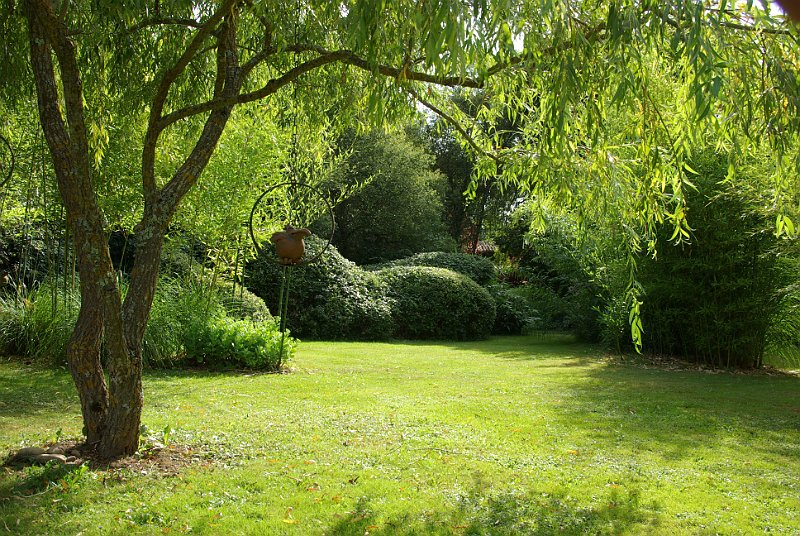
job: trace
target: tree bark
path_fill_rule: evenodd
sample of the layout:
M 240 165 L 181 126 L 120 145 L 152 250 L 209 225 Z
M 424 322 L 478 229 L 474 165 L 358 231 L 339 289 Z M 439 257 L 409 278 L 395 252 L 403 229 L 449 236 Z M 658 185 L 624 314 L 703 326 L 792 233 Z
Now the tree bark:
M 66 210 L 68 226 L 74 239 L 80 273 L 81 305 L 76 325 L 67 346 L 67 356 L 71 372 L 79 394 L 88 444 L 98 444 L 107 429 L 108 392 L 100 361 L 100 347 L 104 323 L 104 313 L 108 300 L 101 281 L 112 282 L 111 292 L 117 290 L 101 216 L 92 185 L 82 110 L 82 91 L 73 49 L 67 39 L 54 46 L 53 34 L 63 29 L 53 26 L 57 20 L 49 3 L 30 1 L 25 4 L 25 13 L 28 21 L 32 63 L 41 125 L 53 159 L 59 191 Z M 59 57 L 69 124 L 65 123 L 61 112 L 52 55 L 55 48 Z

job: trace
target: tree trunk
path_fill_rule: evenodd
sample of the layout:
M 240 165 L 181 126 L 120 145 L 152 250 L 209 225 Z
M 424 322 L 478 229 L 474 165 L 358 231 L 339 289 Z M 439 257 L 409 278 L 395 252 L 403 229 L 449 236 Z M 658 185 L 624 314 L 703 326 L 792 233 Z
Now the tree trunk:
M 28 21 L 32 68 L 36 85 L 40 122 L 53 159 L 59 191 L 67 212 L 67 226 L 73 237 L 81 278 L 81 307 L 75 328 L 68 344 L 67 355 L 71 372 L 79 393 L 87 440 L 91 445 L 99 442 L 107 430 L 106 423 L 108 393 L 100 361 L 100 343 L 103 332 L 105 309 L 114 303 L 100 283 L 105 279 L 113 284 L 111 290 L 118 293 L 103 228 L 102 219 L 93 189 L 82 109 L 82 92 L 73 46 L 66 38 L 53 45 L 58 28 L 53 27 L 56 20 L 50 3 L 31 1 L 25 3 L 25 14 Z M 62 115 L 52 56 L 54 50 L 59 57 L 68 124 Z M 105 278 L 111 272 L 113 282 Z
M 137 451 L 143 404 L 142 369 L 142 342 L 157 285 L 165 229 L 157 228 L 152 224 L 143 226 L 137 234 L 136 260 L 131 276 L 131 281 L 120 319 L 120 329 L 116 332 L 114 341 L 106 335 L 107 344 L 115 349 L 111 353 L 107 367 L 109 378 L 110 405 L 108 415 L 108 428 L 114 432 L 104 436 L 99 449 L 100 456 L 109 458 L 132 454 Z
M 491 187 L 488 181 L 484 180 L 482 184 L 482 190 L 480 203 L 478 207 L 478 212 L 474 227 L 471 248 L 471 254 L 476 254 L 479 244 L 482 231 L 484 217 L 486 210 L 489 196 L 489 192 Z
M 232 0 L 227 0 L 196 34 L 191 44 L 173 68 L 165 72 L 153 102 L 143 153 L 144 216 L 137 228 L 138 247 L 129 290 L 123 305 L 110 254 L 102 215 L 93 182 L 84 112 L 84 98 L 76 50 L 64 21 L 55 14 L 51 0 L 25 0 L 23 9 L 28 23 L 32 70 L 36 87 L 40 121 L 52 157 L 59 190 L 67 214 L 68 228 L 74 238 L 80 276 L 81 309 L 67 350 L 70 367 L 80 397 L 87 441 L 101 457 L 109 459 L 132 454 L 137 450 L 143 402 L 142 377 L 142 343 L 157 284 L 161 252 L 165 234 L 181 200 L 194 185 L 213 154 L 241 88 L 241 72 L 236 55 L 236 28 Z M 155 180 L 155 148 L 159 135 L 168 124 L 163 122 L 162 112 L 172 83 L 181 74 L 202 44 L 212 33 L 218 40 L 215 97 L 230 99 L 230 103 L 212 110 L 193 151 L 164 188 L 157 188 Z M 108 354 L 106 383 L 100 359 L 101 339 Z M 53 54 L 58 60 L 59 76 L 57 80 Z
M 87 444 L 94 445 L 99 443 L 103 434 L 108 406 L 106 384 L 99 358 L 102 329 L 102 316 L 96 298 L 82 301 L 78 318 L 67 348 L 67 357 L 71 373 L 79 394 Z M 95 301 L 94 305 L 88 304 Z

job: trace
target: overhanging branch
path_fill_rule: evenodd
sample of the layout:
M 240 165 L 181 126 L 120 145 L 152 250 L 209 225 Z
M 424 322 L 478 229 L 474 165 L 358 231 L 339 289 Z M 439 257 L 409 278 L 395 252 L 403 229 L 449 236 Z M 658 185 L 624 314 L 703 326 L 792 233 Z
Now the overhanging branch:
M 147 27 L 160 26 L 180 26 L 188 28 L 198 29 L 202 28 L 204 23 L 188 18 L 164 17 L 155 17 L 143 21 L 131 27 L 126 31 L 129 33 L 135 33 Z
M 419 95 L 419 93 L 412 88 L 408 87 L 402 87 L 405 91 L 424 106 L 439 116 L 446 121 L 461 134 L 470 146 L 477 152 L 493 160 L 498 164 L 502 163 L 500 157 L 494 154 L 488 152 L 481 148 L 474 139 L 456 119 L 446 112 L 428 101 Z
M 159 83 L 151 105 L 147 131 L 145 135 L 142 160 L 142 179 L 146 205 L 156 201 L 157 187 L 155 179 L 155 151 L 158 138 L 163 129 L 161 123 L 163 108 L 172 85 L 195 56 L 204 42 L 214 31 L 225 15 L 230 12 L 236 0 L 225 0 L 222 6 L 207 20 L 203 23 L 192 39 L 188 47 L 174 65 L 164 73 Z

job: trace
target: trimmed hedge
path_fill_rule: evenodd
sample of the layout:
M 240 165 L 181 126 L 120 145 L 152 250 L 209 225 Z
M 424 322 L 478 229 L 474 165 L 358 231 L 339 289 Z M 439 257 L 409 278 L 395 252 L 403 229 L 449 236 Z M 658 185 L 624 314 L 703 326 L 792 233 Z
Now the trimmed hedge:
M 466 276 L 444 268 L 426 267 L 401 267 L 381 269 L 377 274 L 386 285 L 386 291 L 393 300 L 392 313 L 396 337 L 411 339 L 445 339 L 465 340 L 486 338 L 491 332 L 495 321 L 495 303 L 488 291 Z
M 294 334 L 304 338 L 325 339 L 350 339 L 373 340 L 386 339 L 392 336 L 392 320 L 390 304 L 379 278 L 374 274 L 363 270 L 340 255 L 332 245 L 318 261 L 290 269 L 290 297 L 288 305 L 287 324 Z M 276 262 L 273 248 L 267 245 L 260 256 L 245 266 L 245 277 L 250 290 L 265 300 L 271 311 L 277 311 L 282 278 L 283 267 Z M 305 240 L 308 256 L 314 256 L 326 243 L 319 238 L 312 236 Z
M 423 266 L 445 268 L 467 276 L 480 285 L 487 285 L 497 281 L 497 271 L 493 263 L 489 259 L 465 253 L 434 252 L 421 253 L 408 257 L 380 264 L 365 266 L 368 270 L 374 271 L 403 266 Z

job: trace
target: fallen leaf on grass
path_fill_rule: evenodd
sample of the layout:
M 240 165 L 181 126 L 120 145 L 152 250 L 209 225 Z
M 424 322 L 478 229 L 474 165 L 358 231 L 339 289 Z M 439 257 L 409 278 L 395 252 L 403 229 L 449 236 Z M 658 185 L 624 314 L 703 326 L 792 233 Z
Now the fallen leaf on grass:
M 285 515 L 283 520 L 282 521 L 287 524 L 296 524 L 299 522 L 292 517 L 293 507 L 288 507 L 285 512 Z

